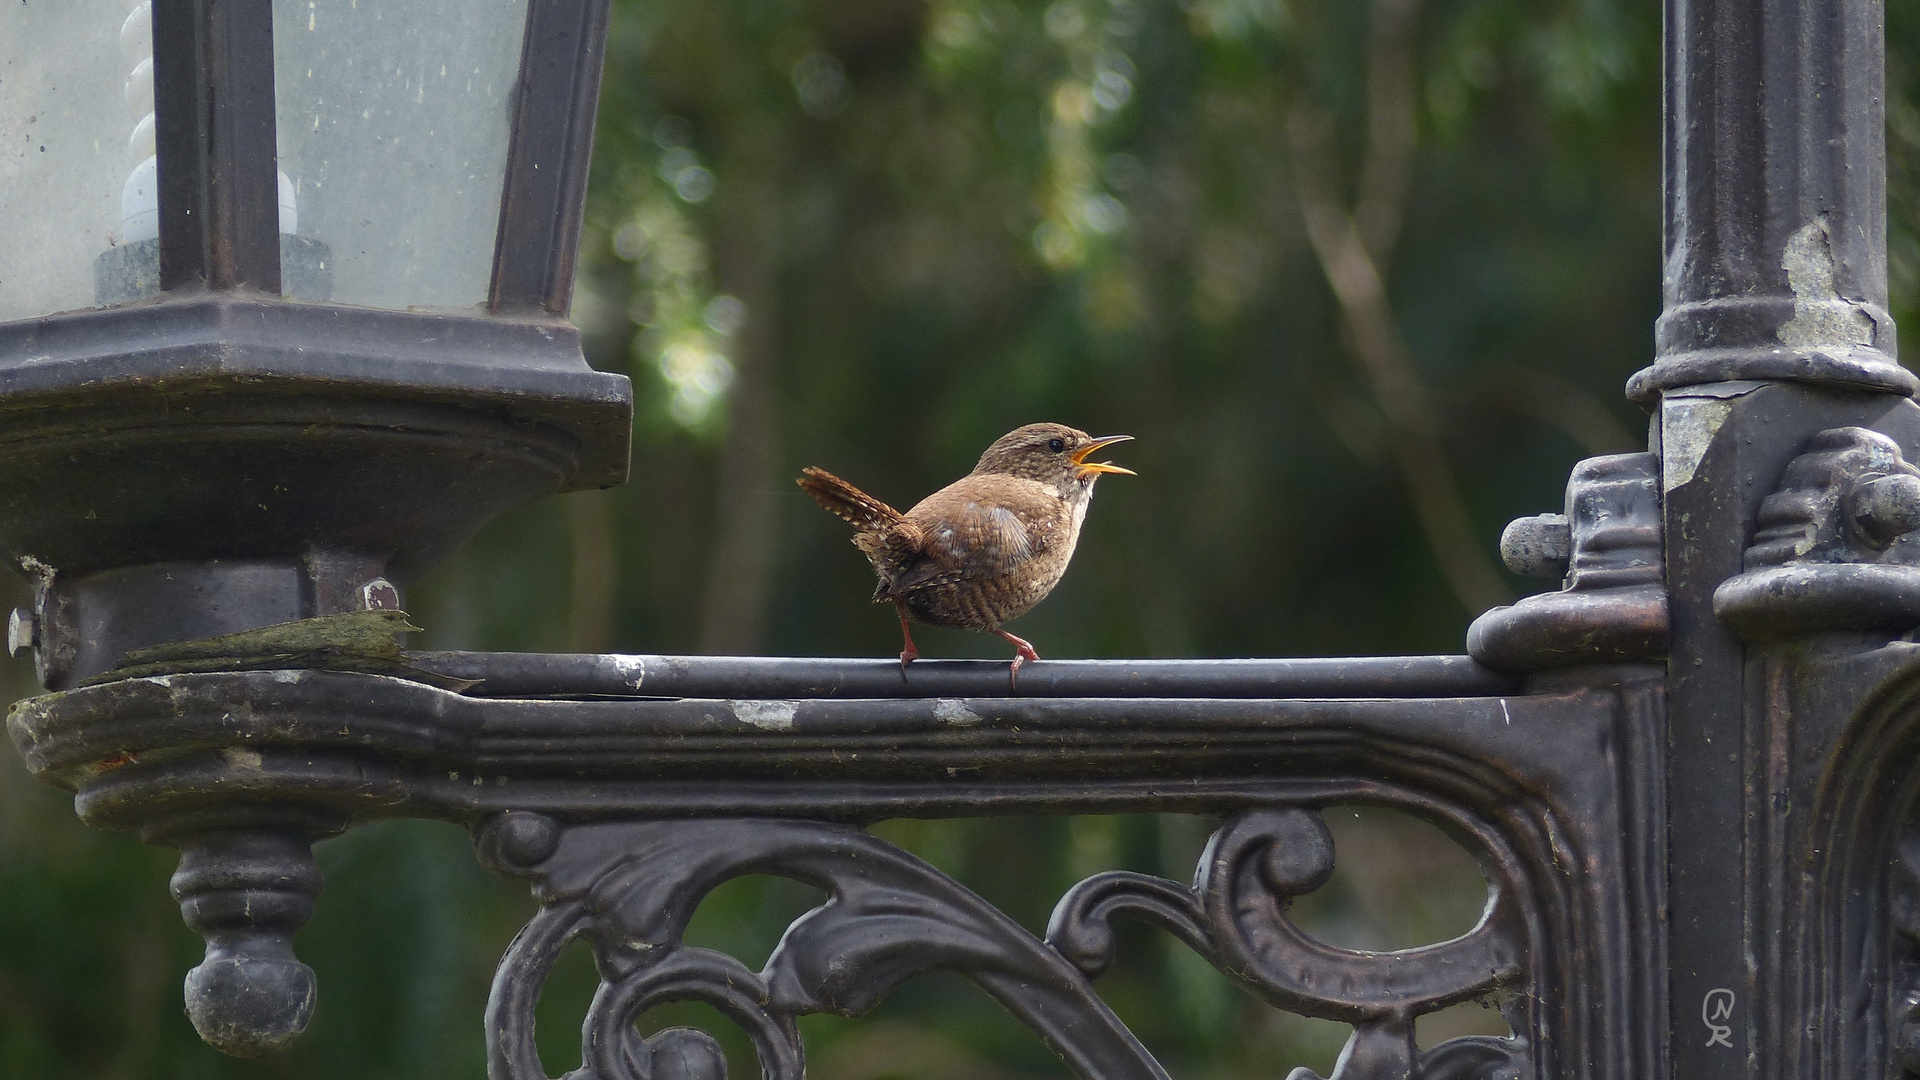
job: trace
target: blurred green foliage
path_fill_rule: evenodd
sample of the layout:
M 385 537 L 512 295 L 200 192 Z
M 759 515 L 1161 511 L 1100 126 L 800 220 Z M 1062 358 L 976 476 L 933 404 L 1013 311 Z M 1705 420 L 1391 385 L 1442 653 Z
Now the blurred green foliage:
M 639 404 L 632 483 L 614 491 L 567 496 L 503 516 L 411 593 L 431 647 L 892 655 L 897 634 L 844 530 L 789 483 L 800 465 L 823 465 L 902 507 L 965 471 L 993 436 L 1042 418 L 1139 437 L 1115 456 L 1141 474 L 1104 483 L 1073 568 L 1057 593 L 1016 628 L 1049 656 L 1457 652 L 1475 595 L 1522 586 L 1492 573 L 1492 540 L 1509 517 L 1558 505 L 1567 468 L 1582 455 L 1637 448 L 1643 419 L 1620 400 L 1624 378 L 1647 362 L 1659 303 L 1658 4 L 1624 0 L 616 0 L 575 317 L 597 366 L 632 374 Z M 494 960 L 532 908 L 520 886 L 485 876 L 453 825 L 402 821 L 358 830 L 319 848 L 328 885 L 298 948 L 321 976 L 321 1007 L 306 1039 L 278 1058 L 235 1063 L 198 1044 L 179 1009 L 179 981 L 200 950 L 164 892 L 172 856 L 76 824 L 63 796 L 35 785 L 6 754 L 0 809 L 0 1076 L 47 1078 L 475 1078 L 484 1074 L 479 1017 Z M 1031 927 L 1077 877 L 1116 866 L 1186 878 L 1212 822 L 1175 816 L 884 823 L 876 830 L 962 878 Z M 1180 1078 L 1283 1075 L 1295 1063 L 1327 1072 L 1344 1030 L 1254 1006 L 1184 950 L 1139 930 L 1101 988 Z M 1440 939 L 1470 926 L 1485 895 L 1471 859 L 1422 823 L 1374 808 L 1331 809 L 1343 870 L 1298 911 L 1328 941 L 1384 949 Z M 809 1020 L 813 1073 L 840 1080 L 1060 1075 L 1040 1044 L 963 982 L 936 977 L 911 984 L 868 1021 Z M 1920 326 L 1920 0 L 1894 0 L 1888 15 L 1893 308 L 1906 327 Z M 811 896 L 802 887 L 750 878 L 716 892 L 697 918 L 696 938 L 758 962 Z M 1317 205 L 1361 239 L 1388 304 L 1368 314 L 1331 287 L 1305 214 Z M 541 1005 L 543 1050 L 555 1075 L 572 1066 L 593 972 L 573 956 Z M 1001 656 L 997 639 L 930 630 L 920 644 L 930 656 Z M 1410 491 L 1410 446 L 1441 466 L 1442 489 Z M 1472 1013 L 1437 1019 L 1422 1039 L 1488 1025 Z M 1383 332 L 1387 351 L 1370 353 L 1354 329 Z M 700 1021 L 692 1007 L 648 1022 Z

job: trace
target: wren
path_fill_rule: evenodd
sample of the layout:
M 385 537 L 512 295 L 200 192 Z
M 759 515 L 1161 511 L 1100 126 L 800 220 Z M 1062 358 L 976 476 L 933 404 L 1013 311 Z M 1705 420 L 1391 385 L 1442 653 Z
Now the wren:
M 1097 437 L 1064 425 L 1045 423 L 1023 426 L 993 442 L 970 474 L 926 497 L 904 514 L 824 470 L 808 467 L 796 482 L 826 509 L 855 527 L 854 544 L 870 561 L 879 579 L 872 601 L 894 603 L 903 633 L 902 667 L 918 657 L 908 621 L 994 633 L 1016 646 L 1009 679 L 1016 680 L 1021 663 L 1041 659 L 1029 642 L 1005 630 L 1003 624 L 1028 611 L 1048 595 L 1062 577 L 1075 548 L 1096 481 L 1102 473 L 1136 475 L 1122 466 L 1086 461 L 1097 449 L 1133 438 L 1125 435 Z

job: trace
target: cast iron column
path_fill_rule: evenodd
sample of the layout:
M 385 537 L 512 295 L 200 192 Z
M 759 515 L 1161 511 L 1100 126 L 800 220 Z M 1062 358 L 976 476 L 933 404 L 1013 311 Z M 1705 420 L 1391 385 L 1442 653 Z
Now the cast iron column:
M 1895 362 L 1894 326 L 1886 311 L 1883 9 L 1880 0 L 1666 0 L 1664 312 L 1657 326 L 1657 363 L 1634 378 L 1629 393 L 1644 404 L 1659 406 L 1672 636 L 1670 667 L 1670 1074 L 1690 1080 L 1768 1075 L 1793 1020 L 1773 1013 L 1770 936 L 1799 934 L 1802 928 L 1776 925 L 1763 884 L 1782 852 L 1769 850 L 1769 785 L 1780 743 L 1767 735 L 1754 659 L 1713 614 L 1713 590 L 1737 573 L 1763 497 L 1814 431 L 1872 420 L 1914 389 L 1915 378 Z
M 1841 382 L 1910 395 L 1916 378 L 1896 363 L 1892 320 L 1886 314 L 1884 20 L 1882 0 L 1666 0 L 1664 310 L 1656 329 L 1658 362 L 1633 380 L 1631 395 L 1644 401 L 1660 390 L 1738 378 Z

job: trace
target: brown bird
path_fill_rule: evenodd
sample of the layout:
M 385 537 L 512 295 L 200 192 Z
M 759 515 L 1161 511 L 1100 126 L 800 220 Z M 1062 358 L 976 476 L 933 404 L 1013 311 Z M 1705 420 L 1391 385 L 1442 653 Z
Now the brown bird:
M 867 556 L 879 578 L 873 602 L 893 602 L 898 613 L 905 646 L 900 656 L 902 667 L 919 656 L 910 634 L 909 618 L 931 625 L 992 632 L 1016 646 L 1009 678 L 1016 679 L 1021 662 L 1041 659 L 1029 642 L 1005 630 L 1002 624 L 1030 610 L 1054 588 L 1070 561 L 1097 477 L 1104 473 L 1136 475 L 1122 466 L 1085 460 L 1100 448 L 1132 438 L 1126 435 L 1099 437 L 1060 424 L 1033 424 L 1018 429 L 993 442 L 970 474 L 927 497 L 904 514 L 826 471 L 807 467 L 796 482 L 826 509 L 855 526 L 854 544 Z

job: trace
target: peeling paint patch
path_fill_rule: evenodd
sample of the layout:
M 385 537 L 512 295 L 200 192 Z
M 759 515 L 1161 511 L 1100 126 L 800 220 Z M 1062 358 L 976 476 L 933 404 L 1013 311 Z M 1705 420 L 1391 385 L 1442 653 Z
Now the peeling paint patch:
M 1794 346 L 1837 346 L 1872 345 L 1874 338 L 1874 321 L 1858 304 L 1841 298 L 1837 292 L 1835 266 L 1826 216 L 1821 215 L 1794 233 L 1784 247 L 1782 266 L 1794 295 L 1794 317 L 1775 332 L 1782 343 Z
M 617 655 L 610 658 L 621 679 L 637 691 L 641 689 L 645 678 L 645 661 L 639 656 Z
M 965 706 L 963 702 L 957 699 L 937 699 L 933 702 L 932 710 L 935 717 L 942 722 L 957 726 L 973 726 L 983 722 L 983 718 Z
M 1662 491 L 1670 492 L 1692 480 L 1716 433 L 1731 415 L 1733 406 L 1729 401 L 1713 398 L 1677 398 L 1668 400 L 1664 408 L 1662 422 Z
M 793 727 L 798 703 L 794 701 L 742 701 L 729 702 L 729 707 L 738 719 L 753 726 L 767 730 L 787 730 Z
M 22 554 L 19 559 L 19 563 L 23 571 L 43 587 L 49 586 L 56 572 L 55 568 L 37 557 L 30 554 Z
M 263 766 L 263 759 L 260 752 L 231 747 L 222 751 L 223 756 L 230 767 L 236 770 L 245 771 L 259 771 Z

